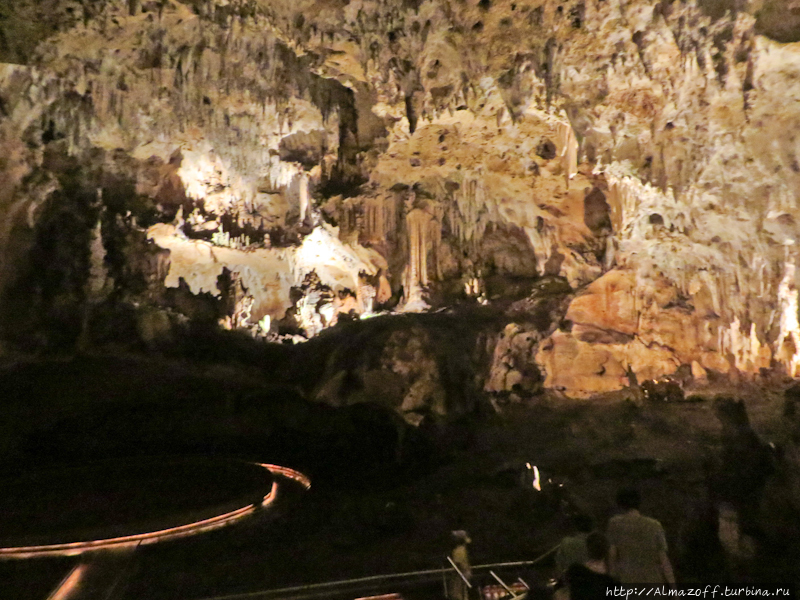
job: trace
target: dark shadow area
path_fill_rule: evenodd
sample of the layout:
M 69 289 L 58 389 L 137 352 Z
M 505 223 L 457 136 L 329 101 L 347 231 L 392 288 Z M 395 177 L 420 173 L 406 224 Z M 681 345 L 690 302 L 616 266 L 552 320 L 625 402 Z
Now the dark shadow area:
M 0 580 L 3 586 L 3 591 L 15 600 L 41 600 L 53 591 L 77 564 L 78 558 L 59 558 L 41 559 L 33 561 L 22 561 L 16 560 L 0 561 Z
M 788 0 L 766 0 L 756 14 L 755 32 L 781 43 L 791 43 L 800 41 L 800 8 Z
M 16 477 L 0 481 L 4 491 L 0 504 L 0 544 L 4 547 L 43 544 L 49 545 L 110 538 L 166 529 L 214 517 L 261 501 L 270 491 L 272 480 L 270 473 L 262 467 L 242 462 L 205 459 L 179 459 L 163 457 L 158 459 L 105 461 L 57 470 L 30 470 Z

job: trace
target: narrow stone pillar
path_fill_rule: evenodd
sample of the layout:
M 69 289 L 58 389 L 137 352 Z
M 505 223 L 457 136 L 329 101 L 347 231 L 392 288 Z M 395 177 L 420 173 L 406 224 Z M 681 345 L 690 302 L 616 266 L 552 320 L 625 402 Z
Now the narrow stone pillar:
M 428 273 L 427 256 L 429 236 L 429 227 L 433 216 L 421 209 L 413 209 L 406 216 L 409 241 L 409 259 L 407 271 L 406 294 L 406 304 L 422 300 L 422 288 L 429 283 Z

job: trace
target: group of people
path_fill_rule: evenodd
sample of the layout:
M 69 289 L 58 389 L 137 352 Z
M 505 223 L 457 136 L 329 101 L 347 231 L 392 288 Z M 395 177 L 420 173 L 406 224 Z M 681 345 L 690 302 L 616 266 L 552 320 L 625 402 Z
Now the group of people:
M 617 504 L 621 513 L 610 519 L 605 534 L 594 529 L 592 518 L 582 514 L 574 517 L 575 534 L 564 538 L 556 551 L 556 566 L 560 587 L 556 593 L 560 600 L 597 600 L 607 597 L 606 589 L 623 584 L 663 584 L 674 586 L 675 578 L 667 552 L 667 545 L 664 529 L 658 520 L 640 514 L 641 496 L 635 488 L 623 488 L 617 495 Z M 471 571 L 467 549 L 470 539 L 465 530 L 453 531 L 454 548 L 450 556 L 451 561 L 457 568 L 448 579 L 447 595 L 450 600 L 465 600 L 469 598 Z
M 667 544 L 663 526 L 656 520 L 640 513 L 641 497 L 638 491 L 632 488 L 626 488 L 618 491 L 617 504 L 621 512 L 610 519 L 605 534 L 593 530 L 592 519 L 582 514 L 575 517 L 576 534 L 565 538 L 556 552 L 556 567 L 564 585 L 562 594 L 568 594 L 570 600 L 592 600 L 606 597 L 606 589 L 623 584 L 663 584 L 674 586 L 675 577 L 667 552 Z

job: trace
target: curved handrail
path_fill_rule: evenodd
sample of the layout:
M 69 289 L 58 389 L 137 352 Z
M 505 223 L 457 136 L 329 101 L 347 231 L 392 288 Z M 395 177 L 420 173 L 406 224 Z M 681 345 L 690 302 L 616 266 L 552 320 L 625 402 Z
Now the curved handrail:
M 74 556 L 89 551 L 112 548 L 116 549 L 172 540 L 214 530 L 231 524 L 252 514 L 260 507 L 266 507 L 273 503 L 277 497 L 278 487 L 277 482 L 273 480 L 270 491 L 259 503 L 254 503 L 229 512 L 206 519 L 187 524 L 146 533 L 87 541 L 42 545 L 23 546 L 0 548 L 0 558 L 25 558 L 47 556 Z M 311 484 L 309 478 L 298 471 L 277 465 L 252 463 L 268 470 L 272 473 L 294 480 L 309 489 Z
M 296 470 L 290 468 L 272 464 L 264 463 L 252 463 L 265 468 L 274 474 L 278 474 L 293 480 L 301 484 L 307 491 L 311 486 L 311 481 L 306 475 Z

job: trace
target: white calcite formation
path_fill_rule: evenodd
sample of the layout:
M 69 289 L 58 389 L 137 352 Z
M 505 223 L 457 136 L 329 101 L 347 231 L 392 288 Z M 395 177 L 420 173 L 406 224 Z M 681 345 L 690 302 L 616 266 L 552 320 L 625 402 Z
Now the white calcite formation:
M 489 273 L 513 277 L 562 276 L 575 292 L 564 325 L 544 337 L 514 325 L 501 336 L 487 390 L 498 392 L 524 388 L 538 365 L 546 386 L 580 398 L 669 374 L 688 364 L 699 379 L 708 372 L 757 374 L 765 369 L 800 374 L 800 326 L 798 322 L 798 191 L 800 187 L 800 55 L 792 18 L 776 19 L 783 3 L 740 4 L 726 13 L 691 1 L 547 0 L 217 0 L 107 1 L 83 18 L 63 19 L 31 50 L 25 64 L 0 67 L 2 169 L 0 173 L 0 283 L 11 278 L 16 235 L 32 227 L 58 184 L 48 172 L 47 148 L 54 143 L 85 165 L 92 149 L 129 160 L 137 192 L 152 199 L 165 216 L 142 234 L 170 255 L 164 285 L 219 295 L 217 280 L 224 269 L 237 274 L 252 300 L 248 321 L 279 320 L 294 306 L 311 333 L 336 321 L 317 300 L 294 301 L 290 295 L 313 271 L 323 287 L 356 299 L 347 307 L 363 315 L 395 294 L 403 311 L 427 310 L 433 287 L 461 277 L 473 291 Z
M 379 268 L 373 262 L 382 263 L 380 256 L 361 246 L 352 247 L 343 245 L 328 227 L 320 226 L 304 239 L 300 246 L 283 249 L 240 249 L 223 247 L 201 240 L 191 240 L 181 236 L 172 224 L 157 224 L 148 229 L 147 236 L 160 247 L 170 250 L 170 267 L 164 283 L 167 287 L 178 287 L 182 279 L 194 294 L 209 293 L 215 296 L 219 295 L 218 280 L 224 269 L 237 275 L 253 301 L 250 319 L 254 324 L 265 316 L 283 316 L 292 305 L 289 299 L 291 288 L 300 284 L 309 273 L 316 272 L 322 284 L 335 291 L 360 290 L 358 276 L 362 272 L 373 276 Z M 360 292 L 357 298 L 359 313 L 370 312 Z M 310 315 L 303 317 L 305 324 L 311 323 L 315 317 Z M 319 326 L 309 325 L 306 330 L 318 333 Z M 326 323 L 333 321 L 331 314 Z

